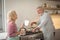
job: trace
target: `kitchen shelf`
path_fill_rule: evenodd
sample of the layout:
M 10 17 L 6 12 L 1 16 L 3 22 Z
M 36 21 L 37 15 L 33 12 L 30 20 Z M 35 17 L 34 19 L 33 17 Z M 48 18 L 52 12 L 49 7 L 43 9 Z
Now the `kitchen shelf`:
M 43 9 L 48 10 L 60 10 L 60 8 L 50 8 L 46 7 Z

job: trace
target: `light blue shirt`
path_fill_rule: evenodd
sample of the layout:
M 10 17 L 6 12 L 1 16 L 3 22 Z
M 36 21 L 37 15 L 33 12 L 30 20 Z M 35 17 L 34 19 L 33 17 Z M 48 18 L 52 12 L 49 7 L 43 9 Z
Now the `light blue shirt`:
M 51 37 L 53 36 L 50 36 L 54 33 L 52 32 L 55 32 L 55 29 L 51 18 L 49 14 L 47 13 L 45 13 L 41 16 L 40 17 L 39 23 L 38 27 L 40 27 L 43 33 L 45 38 L 48 37 L 46 38 Z

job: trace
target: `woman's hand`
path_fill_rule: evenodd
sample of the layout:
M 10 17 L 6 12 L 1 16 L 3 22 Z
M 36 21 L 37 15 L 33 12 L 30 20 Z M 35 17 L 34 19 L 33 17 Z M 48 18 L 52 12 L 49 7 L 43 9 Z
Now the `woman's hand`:
M 19 35 L 20 33 L 21 32 L 17 32 L 16 35 Z

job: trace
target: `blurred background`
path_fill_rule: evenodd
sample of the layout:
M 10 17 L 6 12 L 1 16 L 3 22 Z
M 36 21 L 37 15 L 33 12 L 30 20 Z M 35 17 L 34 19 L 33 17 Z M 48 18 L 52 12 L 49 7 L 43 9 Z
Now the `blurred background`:
M 55 27 L 56 31 L 56 37 L 55 35 L 56 39 L 56 40 L 60 40 L 60 0 L 0 0 L 0 32 L 6 32 L 7 31 L 6 27 L 7 29 L 7 14 L 9 10 L 16 10 L 18 17 L 17 21 L 16 21 L 18 28 L 19 28 L 21 21 L 22 23 L 25 19 L 29 19 L 27 20 L 31 21 L 37 17 L 38 15 L 36 11 L 36 8 L 39 6 L 44 6 L 45 7 L 45 11 L 46 11 L 50 14 Z

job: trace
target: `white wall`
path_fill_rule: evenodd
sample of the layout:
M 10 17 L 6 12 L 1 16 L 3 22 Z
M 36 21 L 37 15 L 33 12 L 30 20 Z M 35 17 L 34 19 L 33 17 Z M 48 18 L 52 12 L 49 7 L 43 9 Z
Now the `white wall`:
M 19 28 L 21 21 L 22 23 L 25 19 L 29 19 L 30 21 L 34 19 L 37 15 L 36 8 L 37 7 L 43 4 L 44 3 L 46 3 L 53 6 L 54 8 L 55 6 L 55 5 L 60 3 L 60 2 L 57 2 L 53 1 L 55 2 L 51 1 L 47 1 L 35 0 L 5 0 L 5 7 L 6 11 L 5 9 L 6 13 L 6 15 L 8 11 L 14 9 L 16 10 L 18 16 L 17 25 Z M 5 15 L 5 17 L 6 17 L 6 16 Z

